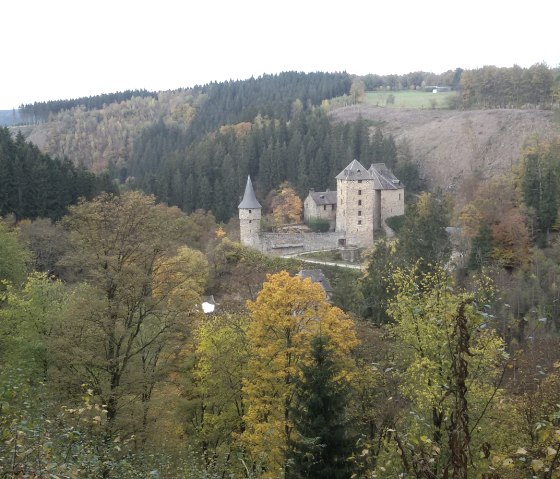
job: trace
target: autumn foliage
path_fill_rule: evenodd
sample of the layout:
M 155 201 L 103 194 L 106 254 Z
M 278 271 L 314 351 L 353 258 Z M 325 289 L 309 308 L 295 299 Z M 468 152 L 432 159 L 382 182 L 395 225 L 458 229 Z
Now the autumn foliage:
M 271 202 L 272 215 L 275 226 L 279 227 L 286 224 L 297 223 L 301 220 L 302 210 L 302 202 L 301 200 L 293 188 L 288 182 L 284 182 L 275 193 Z
M 296 379 L 300 374 L 299 366 L 310 362 L 311 341 L 318 334 L 328 337 L 338 360 L 344 363 L 351 349 L 358 344 L 352 321 L 339 309 L 329 304 L 321 287 L 307 279 L 292 277 L 285 271 L 269 276 L 256 300 L 248 303 L 251 319 L 247 333 L 247 340 L 252 354 L 248 363 L 248 372 L 243 388 L 248 406 L 245 418 L 246 429 L 242 436 L 254 467 L 263 470 L 263 478 L 275 478 L 284 476 L 288 450 L 297 433 L 294 429 L 290 412 L 295 392 Z

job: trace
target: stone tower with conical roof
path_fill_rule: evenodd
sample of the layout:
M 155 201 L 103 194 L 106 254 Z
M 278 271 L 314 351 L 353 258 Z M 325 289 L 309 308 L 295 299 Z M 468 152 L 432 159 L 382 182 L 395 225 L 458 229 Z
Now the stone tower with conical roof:
M 252 184 L 250 176 L 248 177 L 243 198 L 238 207 L 239 211 L 240 231 L 240 240 L 241 244 L 257 249 L 260 249 L 261 244 L 260 237 L 261 210 L 262 208 L 256 197 Z

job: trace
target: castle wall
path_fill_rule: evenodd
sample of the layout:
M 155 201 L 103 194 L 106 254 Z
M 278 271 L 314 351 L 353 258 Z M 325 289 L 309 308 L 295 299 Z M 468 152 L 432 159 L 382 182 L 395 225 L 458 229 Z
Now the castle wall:
M 387 218 L 395 216 L 404 215 L 404 187 L 396 190 L 381 190 L 381 219 L 382 225 Z
M 382 213 L 381 215 L 382 207 L 382 201 L 381 197 L 382 191 L 380 190 L 374 190 L 374 204 L 373 211 L 374 209 L 373 224 L 374 230 L 381 230 L 381 225 L 382 219 L 381 221 Z
M 339 240 L 345 237 L 343 233 L 332 232 L 330 233 L 311 233 L 296 232 L 292 233 L 261 233 L 260 238 L 260 245 L 259 249 L 264 252 L 276 255 L 280 255 L 298 253 L 309 251 L 336 249 L 339 245 Z
M 346 232 L 346 244 L 361 247 L 369 247 L 373 245 L 374 218 L 374 193 L 372 180 L 347 180 L 337 179 L 337 201 L 336 232 Z

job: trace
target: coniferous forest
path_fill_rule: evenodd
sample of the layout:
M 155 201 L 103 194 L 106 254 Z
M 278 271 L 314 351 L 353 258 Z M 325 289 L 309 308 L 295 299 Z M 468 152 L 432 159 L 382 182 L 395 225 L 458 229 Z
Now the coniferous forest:
M 80 197 L 92 198 L 102 191 L 116 191 L 114 185 L 107 174 L 98 176 L 82 168 L 78 168 L 67 158 L 60 160 L 43 153 L 34 145 L 24 139 L 23 135 L 19 134 L 14 139 L 6 127 L 0 130 L 0 183 L 2 187 L 0 191 L 0 215 L 13 215 L 18 219 L 34 219 L 38 217 L 60 219 L 66 212 L 67 206 L 77 202 Z
M 454 190 L 429 183 L 409 141 L 396 140 L 383 124 L 362 119 L 334 120 L 336 108 L 361 105 L 370 89 L 410 90 L 439 84 L 458 92 L 447 108 L 499 108 L 557 109 L 558 71 L 539 64 L 529 69 L 485 67 L 475 71 L 356 77 L 345 73 L 290 73 L 206 85 L 170 92 L 128 92 L 22 106 L 33 126 L 0 131 L 0 478 L 224 479 L 383 478 L 553 479 L 560 477 L 560 291 L 557 280 L 560 275 L 560 139 L 534 135 L 526 138 L 522 153 L 507 171 L 487 176 L 475 170 Z M 252 177 L 268 227 L 276 229 L 301 218 L 301 200 L 310 189 L 335 189 L 334 176 L 355 157 L 364 165 L 383 161 L 407 187 L 406 214 L 387 220 L 396 237 L 379 236 L 373 248 L 362 252 L 360 268 L 347 267 L 336 250 L 312 258 L 329 264 L 307 264 L 304 257 L 279 258 L 240 245 L 236 209 L 248 175 Z M 331 295 L 297 272 L 320 267 L 332 286 Z M 29 141 L 40 130 L 45 153 Z

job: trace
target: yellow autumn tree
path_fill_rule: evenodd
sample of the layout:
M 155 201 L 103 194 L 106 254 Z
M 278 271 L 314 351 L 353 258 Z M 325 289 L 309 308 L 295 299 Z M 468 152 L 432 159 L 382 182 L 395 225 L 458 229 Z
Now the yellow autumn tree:
M 202 294 L 208 280 L 208 261 L 202 252 L 184 246 L 179 248 L 176 255 L 157 258 L 154 263 L 152 279 L 152 294 L 154 298 L 165 300 L 167 309 L 184 313 L 191 313 L 200 307 Z
M 319 334 L 328 337 L 335 357 L 343 363 L 342 374 L 347 375 L 349 371 L 348 353 L 357 343 L 354 324 L 343 311 L 330 305 L 321 286 L 299 276 L 292 277 L 285 271 L 269 276 L 256 300 L 248 303 L 251 317 L 247 332 L 247 341 L 251 352 L 247 368 L 248 372 L 243 388 L 247 409 L 244 419 L 245 429 L 241 439 L 247 451 L 247 466 L 259 471 L 263 478 L 285 478 L 286 459 L 290 444 L 297 434 L 292 425 L 291 412 L 296 380 L 299 374 L 299 366 L 310 361 L 311 340 Z
M 291 223 L 296 223 L 301 220 L 302 210 L 302 202 L 301 200 L 293 188 L 288 182 L 284 182 L 280 186 L 273 198 L 271 203 L 273 220 L 276 227 Z

